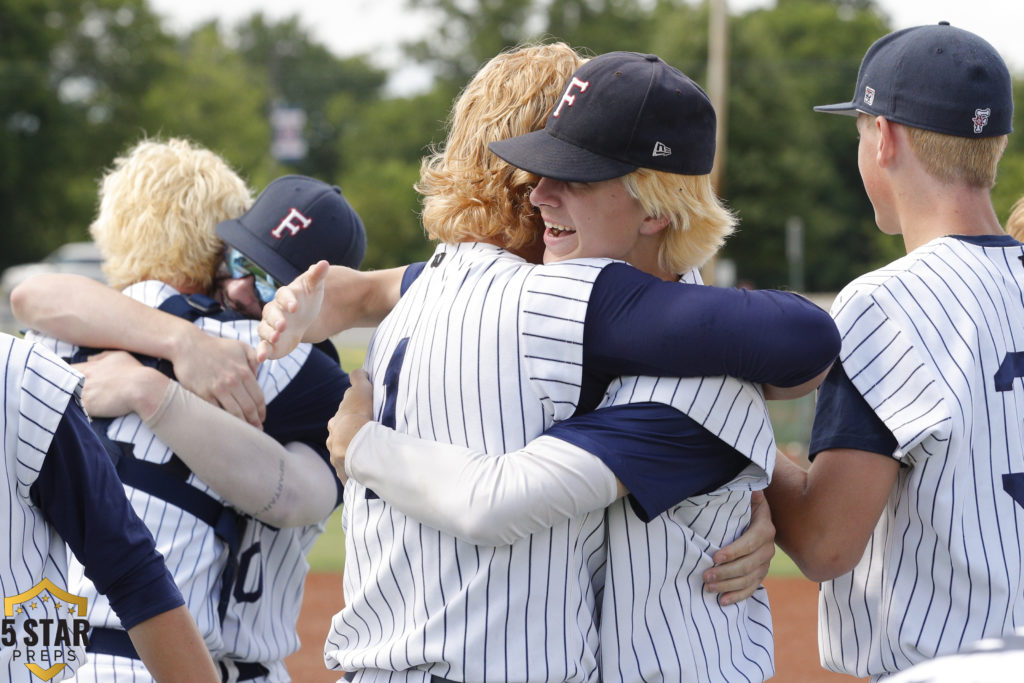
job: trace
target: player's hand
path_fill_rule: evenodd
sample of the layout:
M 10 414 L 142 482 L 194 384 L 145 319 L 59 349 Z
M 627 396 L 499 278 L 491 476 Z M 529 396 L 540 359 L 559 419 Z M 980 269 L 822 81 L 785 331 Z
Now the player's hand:
M 751 520 L 748 529 L 731 544 L 714 554 L 715 566 L 702 574 L 707 592 L 720 593 L 719 602 L 723 605 L 733 604 L 749 597 L 755 592 L 767 575 L 775 550 L 775 527 L 772 521 L 768 504 L 762 492 L 752 493 L 751 506 Z
M 273 300 L 264 306 L 258 333 L 261 340 L 257 348 L 257 361 L 280 358 L 291 352 L 300 343 L 309 328 L 319 315 L 324 296 L 324 281 L 329 270 L 329 262 L 321 260 L 287 285 L 278 289 Z
M 154 413 L 161 402 L 170 379 L 155 369 L 144 366 L 131 355 L 123 351 L 106 351 L 90 357 L 88 361 L 72 366 L 85 376 L 82 394 L 83 407 L 91 417 L 111 418 L 137 412 L 145 418 Z
M 332 464 L 335 468 L 337 475 L 344 484 L 348 479 L 345 469 L 345 458 L 349 444 L 361 427 L 372 420 L 373 399 L 372 388 L 365 370 L 357 369 L 350 374 L 351 386 L 346 392 L 335 415 L 328 423 L 329 436 L 327 442 Z
M 258 366 L 255 349 L 240 340 L 212 336 L 196 328 L 199 334 L 191 334 L 182 344 L 181 351 L 171 358 L 176 378 L 182 386 L 208 402 L 261 429 L 266 415 L 265 399 L 256 378 Z

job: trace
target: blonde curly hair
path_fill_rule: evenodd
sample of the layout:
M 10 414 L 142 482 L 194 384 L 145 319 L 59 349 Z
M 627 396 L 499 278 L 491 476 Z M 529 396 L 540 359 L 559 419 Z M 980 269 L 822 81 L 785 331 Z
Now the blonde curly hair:
M 543 225 L 530 203 L 529 194 L 538 177 L 509 165 L 488 150 L 488 143 L 524 134 L 542 128 L 570 78 L 585 60 L 564 42 L 543 45 L 523 45 L 498 54 L 481 68 L 457 98 L 448 122 L 449 133 L 446 143 L 422 161 L 419 181 L 414 188 L 423 196 L 422 222 L 429 237 L 443 242 L 492 241 L 514 251 L 530 245 L 542 235 Z
M 182 289 L 210 292 L 225 247 L 215 232 L 216 223 L 242 215 L 252 203 L 252 191 L 220 156 L 185 139 L 173 138 L 165 142 L 146 138 L 117 158 L 100 182 L 98 214 L 88 229 L 104 257 L 103 269 L 110 285 L 119 289 L 143 280 L 161 280 Z

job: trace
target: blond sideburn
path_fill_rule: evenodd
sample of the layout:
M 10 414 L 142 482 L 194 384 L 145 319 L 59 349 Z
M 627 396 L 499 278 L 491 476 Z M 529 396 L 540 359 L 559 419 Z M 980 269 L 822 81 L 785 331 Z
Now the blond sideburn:
M 681 274 L 692 268 L 704 265 L 724 244 L 727 237 L 734 232 L 737 222 L 735 216 L 714 193 L 710 175 L 682 175 L 641 168 L 622 178 L 628 193 L 639 201 L 647 215 L 669 219 L 669 225 L 660 233 L 659 266 L 670 272 Z
M 530 205 L 529 194 L 538 177 L 507 164 L 487 148 L 488 143 L 528 133 L 542 128 L 572 75 L 585 60 L 564 42 L 545 45 L 520 46 L 495 56 L 480 69 L 458 97 L 449 120 L 449 134 L 445 145 L 424 159 L 416 189 L 423 197 L 422 221 L 429 238 L 443 242 L 492 241 L 512 250 L 531 244 L 542 232 L 542 221 Z
M 110 285 L 119 289 L 144 280 L 161 280 L 182 289 L 189 288 L 209 293 L 225 247 L 214 231 L 217 223 L 243 214 L 252 203 L 252 191 L 221 157 L 184 139 L 174 138 L 164 142 L 147 138 L 116 159 L 100 183 L 98 214 L 90 226 L 90 233 L 104 256 L 103 269 Z

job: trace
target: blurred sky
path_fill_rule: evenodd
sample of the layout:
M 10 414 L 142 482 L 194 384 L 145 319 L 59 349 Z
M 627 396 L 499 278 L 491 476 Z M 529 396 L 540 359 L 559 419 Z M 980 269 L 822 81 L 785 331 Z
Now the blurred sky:
M 228 25 L 257 11 L 277 20 L 297 13 L 304 28 L 313 36 L 341 56 L 366 53 L 374 55 L 374 63 L 397 73 L 390 87 L 395 92 L 419 89 L 428 83 L 430 77 L 421 70 L 404 66 L 397 45 L 406 40 L 423 36 L 425 20 L 406 9 L 404 0 L 305 0 L 296 4 L 276 0 L 149 0 L 155 11 L 167 19 L 167 27 L 176 31 L 185 31 L 204 21 L 217 17 Z M 955 26 L 975 32 L 990 42 L 1002 55 L 1015 75 L 1024 75 L 1024 0 L 880 0 L 878 4 L 889 14 L 894 28 L 948 21 Z M 775 0 L 727 0 L 731 13 L 773 5 Z

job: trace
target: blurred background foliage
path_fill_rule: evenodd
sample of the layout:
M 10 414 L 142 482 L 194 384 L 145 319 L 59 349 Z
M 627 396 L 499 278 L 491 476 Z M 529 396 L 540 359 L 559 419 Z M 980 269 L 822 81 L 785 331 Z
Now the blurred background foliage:
M 0 0 L 0 223 L 6 239 L 0 267 L 38 259 L 66 241 L 84 239 L 95 208 L 96 181 L 115 156 L 143 136 L 187 136 L 225 156 L 257 191 L 278 175 L 301 172 L 339 185 L 365 221 L 371 239 L 364 268 L 383 268 L 425 258 L 431 252 L 419 223 L 415 182 L 422 156 L 445 136 L 445 118 L 454 97 L 476 69 L 500 50 L 522 42 L 560 40 L 593 55 L 616 49 L 655 52 L 703 84 L 708 76 L 708 3 L 679 0 L 406 0 L 435 21 L 428 40 L 403 46 L 409 61 L 429 68 L 436 75 L 429 91 L 397 96 L 385 88 L 390 75 L 373 66 L 369 56 L 340 58 L 313 40 L 296 17 L 273 23 L 258 13 L 233 26 L 208 23 L 185 35 L 171 34 L 145 0 Z M 878 233 L 856 169 L 856 135 L 852 119 L 814 114 L 811 105 L 850 99 L 860 58 L 870 43 L 889 30 L 888 20 L 870 0 L 778 0 L 775 6 L 728 17 L 728 101 L 723 117 L 727 136 L 719 191 L 741 217 L 741 229 L 720 254 L 735 263 L 737 280 L 758 287 L 794 287 L 786 251 L 786 226 L 796 221 L 804 225 L 803 262 L 799 285 L 807 291 L 835 291 L 852 277 L 902 254 L 902 241 Z M 287 161 L 273 156 L 271 113 L 279 105 L 303 110 L 302 134 L 308 150 L 304 158 Z M 1024 190 L 1024 143 L 1013 135 L 992 197 L 1002 220 Z

